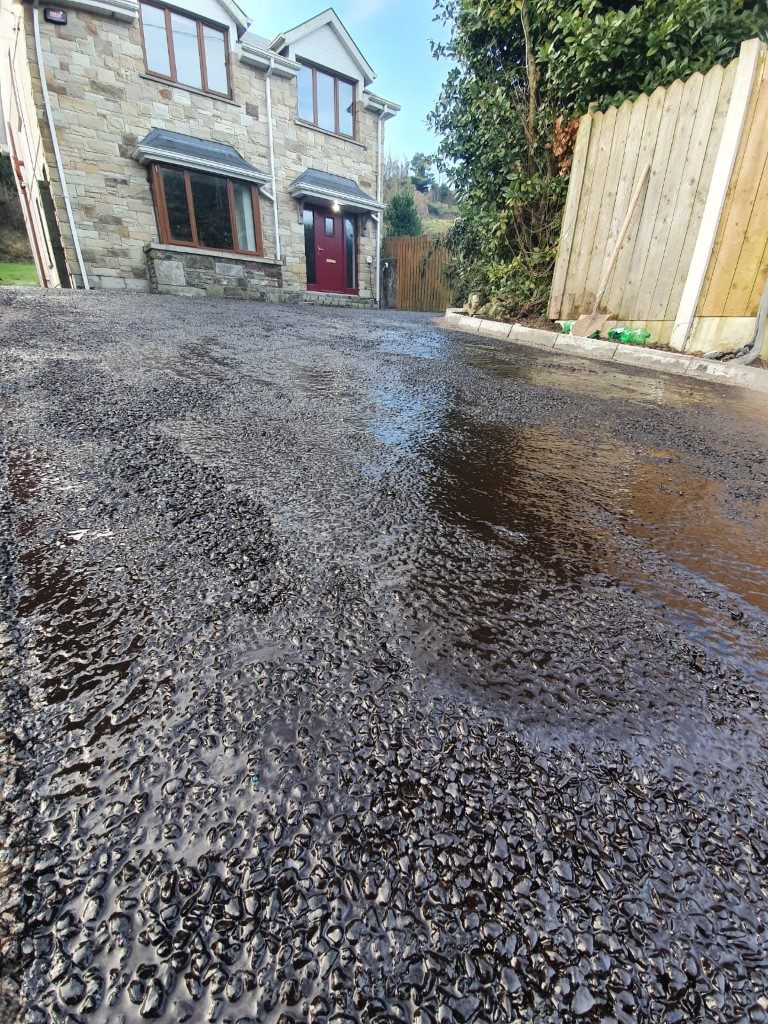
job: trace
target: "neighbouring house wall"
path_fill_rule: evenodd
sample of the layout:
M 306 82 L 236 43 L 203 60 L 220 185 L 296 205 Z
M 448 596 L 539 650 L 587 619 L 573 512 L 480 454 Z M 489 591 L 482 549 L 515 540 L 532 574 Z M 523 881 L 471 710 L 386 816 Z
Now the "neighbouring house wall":
M 53 112 L 83 254 L 92 287 L 150 289 L 145 248 L 159 239 L 146 169 L 131 158 L 136 144 L 154 127 L 230 144 L 249 162 L 269 174 L 265 73 L 241 63 L 236 48 L 229 54 L 233 101 L 227 101 L 146 77 L 139 24 L 69 8 L 67 26 L 55 26 L 41 21 L 42 48 Z M 377 116 L 357 105 L 357 140 L 351 141 L 298 123 L 296 79 L 274 76 L 271 80 L 278 203 L 285 290 L 304 292 L 307 286 L 301 204 L 288 194 L 288 185 L 305 170 L 311 167 L 352 178 L 367 192 L 376 195 Z M 367 300 L 374 294 L 375 228 L 370 216 L 360 216 L 358 256 L 360 296 Z M 265 257 L 275 258 L 273 204 L 262 195 L 260 206 Z M 32 61 L 32 83 L 47 153 L 52 164 L 51 141 L 45 126 L 38 71 Z M 208 0 L 197 0 L 201 13 L 222 24 L 222 8 L 211 9 Z M 73 265 L 74 253 L 60 203 L 59 213 L 68 257 Z M 30 10 L 26 10 L 28 48 L 34 53 Z
M 3 121 L 6 142 L 14 169 L 23 216 L 34 260 L 42 284 L 54 288 L 61 283 L 56 268 L 51 239 L 45 221 L 43 200 L 40 183 L 50 180 L 38 123 L 37 112 L 31 98 L 32 94 L 24 28 L 24 10 L 21 4 L 5 0 L 0 5 L 0 116 Z
M 573 319 L 593 308 L 600 281 L 612 253 L 635 185 L 647 163 L 650 173 L 599 308 L 610 315 L 607 327 L 619 323 L 648 328 L 654 341 L 691 351 L 738 349 L 751 337 L 761 290 L 768 274 L 768 134 L 765 129 L 768 100 L 765 45 L 753 40 L 743 45 L 739 57 L 724 68 L 718 66 L 616 108 L 581 118 L 549 307 L 552 319 Z

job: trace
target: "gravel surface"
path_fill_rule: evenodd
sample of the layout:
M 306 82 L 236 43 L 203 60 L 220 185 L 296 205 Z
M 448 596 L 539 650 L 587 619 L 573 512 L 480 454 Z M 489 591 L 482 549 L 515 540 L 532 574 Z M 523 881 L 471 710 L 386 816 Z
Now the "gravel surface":
M 133 296 L 13 290 L 0 296 L 1 484 L 0 911 L 1 1019 L 72 1024 L 373 1022 L 768 1022 L 768 454 L 765 399 L 716 385 L 569 359 L 441 331 L 429 316 Z

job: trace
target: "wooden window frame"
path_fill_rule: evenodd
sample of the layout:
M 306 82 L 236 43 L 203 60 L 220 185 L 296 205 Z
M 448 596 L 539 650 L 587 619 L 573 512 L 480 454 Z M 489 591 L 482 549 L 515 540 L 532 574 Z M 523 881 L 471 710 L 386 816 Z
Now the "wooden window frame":
M 148 0 L 139 0 L 139 18 L 141 25 L 142 48 L 146 73 L 152 77 L 177 85 L 182 88 L 188 89 L 225 99 L 232 99 L 232 85 L 231 81 L 229 31 L 227 27 L 200 17 L 185 10 Z M 174 13 L 196 23 L 201 79 L 201 89 L 178 80 L 171 17 Z M 164 18 L 170 67 L 170 75 L 165 75 L 149 67 L 148 63 L 143 20 L 140 9 L 145 5 L 163 13 Z M 225 53 L 224 57 L 227 82 L 227 92 L 221 92 L 209 87 L 206 61 L 203 29 L 207 27 L 222 32 L 224 39 Z
M 258 186 L 254 183 L 201 170 L 168 163 L 152 163 L 150 170 L 150 177 L 158 227 L 161 243 L 186 248 L 253 257 L 264 257 L 264 251 Z M 233 248 L 227 249 L 209 247 L 200 242 L 196 223 L 190 176 L 192 172 L 223 179 L 227 182 L 228 205 L 233 244 Z M 183 173 L 188 215 L 193 239 L 188 242 L 178 240 L 172 237 L 163 183 L 160 172 L 163 167 Z M 236 184 L 249 186 L 251 191 L 256 250 L 242 249 L 239 245 L 234 199 L 234 188 Z
M 320 72 L 332 78 L 334 82 L 334 128 L 331 133 L 341 138 L 355 140 L 357 133 L 356 91 L 357 82 L 329 68 L 301 58 L 296 58 L 299 64 L 312 72 L 312 92 L 313 120 L 309 121 L 299 116 L 298 120 L 303 124 L 317 129 L 321 131 L 331 131 L 321 127 L 318 122 L 317 72 Z M 352 117 L 352 133 L 341 132 L 340 127 L 339 82 L 351 85 L 353 92 Z M 298 107 L 298 94 L 297 96 L 297 109 Z

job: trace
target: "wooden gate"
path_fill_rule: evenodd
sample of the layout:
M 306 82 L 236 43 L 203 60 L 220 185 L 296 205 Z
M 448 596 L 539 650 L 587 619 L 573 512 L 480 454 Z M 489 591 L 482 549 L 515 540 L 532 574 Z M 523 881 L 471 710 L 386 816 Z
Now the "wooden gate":
M 396 309 L 407 311 L 444 311 L 451 304 L 452 292 L 444 274 L 449 258 L 448 251 L 442 239 L 426 236 L 395 236 L 387 239 L 385 243 L 386 258 L 396 261 Z

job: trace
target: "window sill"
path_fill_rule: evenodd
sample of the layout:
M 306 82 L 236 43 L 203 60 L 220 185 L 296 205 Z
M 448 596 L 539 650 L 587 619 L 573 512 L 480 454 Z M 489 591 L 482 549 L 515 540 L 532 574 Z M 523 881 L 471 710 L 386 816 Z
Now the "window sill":
M 149 242 L 144 245 L 144 252 L 152 250 L 180 254 L 207 256 L 217 259 L 228 259 L 277 266 L 281 267 L 282 263 L 273 258 L 242 253 L 237 253 L 226 250 L 219 250 L 187 246 L 179 246 L 171 244 L 155 242 Z
M 365 145 L 353 137 L 330 131 L 319 127 L 313 124 L 297 118 L 293 122 L 300 127 L 305 128 L 323 135 L 332 138 L 357 146 L 363 149 L 368 149 Z
M 179 89 L 183 91 L 231 106 L 240 107 L 241 104 L 225 96 L 218 94 L 209 92 L 189 86 L 147 73 L 140 73 L 139 77 L 145 80 L 173 89 Z

